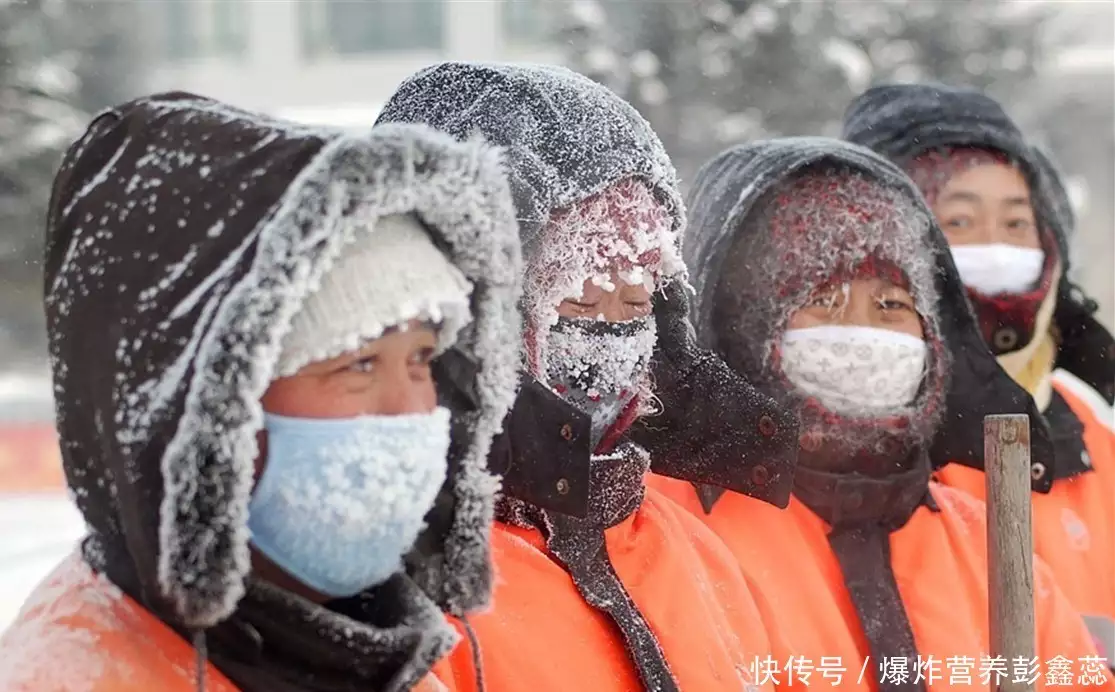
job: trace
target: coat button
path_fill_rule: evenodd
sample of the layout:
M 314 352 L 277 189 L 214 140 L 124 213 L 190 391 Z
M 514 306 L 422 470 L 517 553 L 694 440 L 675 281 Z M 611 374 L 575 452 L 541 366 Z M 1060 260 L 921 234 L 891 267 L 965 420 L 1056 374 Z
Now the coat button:
M 1045 465 L 1039 462 L 1034 462 L 1031 466 L 1031 478 L 1036 481 L 1043 479 L 1046 473 L 1046 469 Z
M 1018 346 L 1019 340 L 1019 334 L 1013 327 L 1003 327 L 993 332 L 993 344 L 998 352 L 1008 352 L 1013 350 Z
M 751 479 L 753 484 L 760 487 L 764 486 L 769 482 L 770 476 L 769 470 L 763 465 L 757 465 L 751 469 Z
M 570 424 L 564 424 L 560 430 L 560 434 L 563 439 L 570 442 L 573 438 L 573 430 Z
M 564 495 L 568 494 L 569 490 L 569 483 L 566 479 L 562 478 L 557 481 L 556 485 L 556 489 L 559 495 Z
M 859 510 L 863 505 L 863 501 L 864 499 L 862 493 L 858 491 L 852 491 L 845 499 L 844 503 L 845 507 L 851 510 Z
M 760 419 L 759 418 L 758 428 L 761 434 L 766 437 L 771 437 L 777 433 L 777 427 L 773 419 L 768 415 L 762 415 Z

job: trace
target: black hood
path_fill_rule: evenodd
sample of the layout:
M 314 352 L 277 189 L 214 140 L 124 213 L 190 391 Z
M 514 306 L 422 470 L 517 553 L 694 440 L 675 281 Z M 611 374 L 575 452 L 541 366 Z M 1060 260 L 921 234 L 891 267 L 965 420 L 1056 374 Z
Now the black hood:
M 1075 222 L 1059 171 L 1043 153 L 1029 143 L 1019 128 L 996 100 L 975 89 L 934 84 L 888 84 L 871 87 L 852 102 L 845 113 L 843 138 L 876 151 L 904 168 L 920 155 L 932 150 L 950 147 L 977 147 L 1000 151 L 1018 164 L 1029 182 L 1039 223 L 1053 232 L 1064 271 L 1058 290 L 1055 320 L 1061 332 L 1062 344 L 1056 364 L 1078 376 L 1102 394 L 1110 403 L 1115 401 L 1115 339 L 1093 316 L 1099 306 L 1070 281 L 1071 259 L 1070 244 Z
M 555 210 L 570 207 L 624 179 L 635 177 L 645 182 L 670 213 L 676 232 L 684 226 L 684 213 L 675 170 L 655 132 L 631 106 L 604 87 L 566 68 L 544 65 L 445 62 L 425 68 L 403 82 L 383 109 L 376 123 L 421 123 L 464 141 L 478 140 L 501 146 L 506 155 L 525 262 L 528 266 L 541 249 L 542 230 Z M 591 449 L 588 416 L 525 374 L 525 382 L 489 464 L 502 475 L 505 494 L 545 508 L 581 517 L 588 515 Z
M 423 123 L 464 141 L 476 136 L 506 149 L 525 257 L 529 261 L 537 235 L 554 210 L 569 207 L 625 178 L 635 177 L 647 183 L 672 215 L 676 230 L 684 225 L 684 213 L 676 171 L 657 135 L 637 111 L 607 88 L 566 68 L 548 65 L 444 62 L 422 70 L 403 82 L 382 110 L 376 123 L 393 122 Z
M 423 542 L 429 554 L 411 556 L 403 590 L 443 642 L 419 644 L 427 657 L 443 646 L 446 633 L 436 606 L 459 614 L 487 603 L 489 594 L 488 535 L 496 483 L 485 467 L 489 445 L 513 399 L 517 364 L 517 282 L 521 269 L 512 202 L 498 151 L 477 143 L 466 145 L 421 126 L 387 126 L 356 136 L 268 119 L 190 94 L 172 93 L 140 99 L 102 113 L 67 153 L 54 184 L 47 229 L 45 291 L 58 427 L 66 476 L 91 532 L 84 551 L 88 560 L 179 632 L 206 629 L 228 620 L 265 632 L 249 613 L 267 612 L 269 627 L 295 618 L 250 579 L 248 513 L 262 412 L 259 400 L 273 377 L 281 340 L 309 291 L 356 233 L 373 231 L 378 217 L 413 212 L 475 288 L 471 305 L 474 318 L 450 353 L 475 364 L 466 386 L 475 406 L 454 413 L 454 449 L 450 475 L 430 528 L 442 538 Z M 304 646 L 331 633 L 320 611 L 297 634 Z M 457 398 L 452 383 L 438 381 L 439 395 Z
M 716 290 L 726 270 L 724 259 L 736 243 L 757 243 L 756 234 L 765 232 L 764 224 L 747 222 L 763 196 L 798 171 L 820 163 L 848 167 L 906 195 L 925 214 L 930 236 L 927 243 L 933 252 L 933 283 L 940 302 L 937 329 L 951 362 L 945 382 L 943 418 L 928 453 L 936 467 L 955 460 L 983 460 L 982 420 L 987 414 L 1024 413 L 1031 415 L 1033 458 L 1052 468 L 1053 458 L 1048 431 L 1031 398 L 1005 374 L 982 340 L 945 240 L 919 192 L 899 168 L 867 149 L 833 139 L 801 137 L 770 140 L 726 149 L 700 169 L 689 199 L 690 227 L 684 243 L 684 256 L 697 294 L 693 316 L 700 340 L 719 351 L 713 319 Z M 1034 482 L 1035 490 L 1048 491 L 1053 474 L 1047 472 Z M 759 380 L 762 374 L 746 372 L 742 375 Z

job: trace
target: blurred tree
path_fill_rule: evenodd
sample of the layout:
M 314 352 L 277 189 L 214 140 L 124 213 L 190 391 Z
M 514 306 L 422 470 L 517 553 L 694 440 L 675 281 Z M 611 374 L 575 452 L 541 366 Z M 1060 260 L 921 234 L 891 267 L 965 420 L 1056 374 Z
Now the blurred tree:
M 130 0 L 107 2 L 78 2 L 74 0 L 0 0 L 0 352 L 12 347 L 12 342 L 38 341 L 39 285 L 44 219 L 52 179 L 64 149 L 74 140 L 97 110 L 133 93 L 137 67 L 135 36 L 136 5 Z
M 930 2 L 923 0 L 679 0 L 668 2 L 633 2 L 629 0 L 573 0 L 568 6 L 561 31 L 570 66 L 606 84 L 633 103 L 655 126 L 686 180 L 702 162 L 729 144 L 767 136 L 805 134 L 836 134 L 847 103 L 872 82 L 928 79 L 979 86 L 1004 99 L 1033 79 L 1041 50 L 1039 33 L 1047 9 L 1005 0 L 965 0 L 961 2 Z

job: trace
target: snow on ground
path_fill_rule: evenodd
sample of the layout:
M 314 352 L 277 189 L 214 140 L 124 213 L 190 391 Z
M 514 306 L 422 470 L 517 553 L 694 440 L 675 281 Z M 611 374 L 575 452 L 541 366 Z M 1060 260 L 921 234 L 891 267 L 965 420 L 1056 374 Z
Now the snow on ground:
M 44 494 L 10 495 L 0 494 L 0 631 L 5 630 L 18 613 L 22 603 L 33 588 L 67 555 L 74 549 L 85 530 L 84 522 L 78 510 L 65 493 L 42 493 Z

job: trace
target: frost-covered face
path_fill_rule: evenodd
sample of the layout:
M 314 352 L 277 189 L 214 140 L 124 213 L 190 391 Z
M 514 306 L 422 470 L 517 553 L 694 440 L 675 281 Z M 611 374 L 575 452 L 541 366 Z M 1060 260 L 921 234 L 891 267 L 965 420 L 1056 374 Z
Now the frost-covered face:
M 564 299 L 558 307 L 558 316 L 566 318 L 579 318 L 600 319 L 610 322 L 622 322 L 649 316 L 652 310 L 651 291 L 654 285 L 642 280 L 644 276 L 649 278 L 651 274 L 640 272 L 637 276 L 627 272 L 613 270 L 610 274 L 584 280 L 580 295 Z
M 831 325 L 856 326 L 890 330 L 906 334 L 921 339 L 924 335 L 922 323 L 915 307 L 914 299 L 907 290 L 883 278 L 857 278 L 837 285 L 829 285 L 818 288 L 810 297 L 806 304 L 793 313 L 788 323 L 789 330 Z
M 256 484 L 250 509 L 253 571 L 265 580 L 319 604 L 378 583 L 397 568 L 399 557 L 412 543 L 445 476 L 449 412 L 439 409 L 430 364 L 437 347 L 437 333 L 426 323 L 413 321 L 339 357 L 306 365 L 294 375 L 274 380 L 261 400 L 268 428 L 258 435 L 260 454 L 256 461 Z M 371 559 L 359 560 L 341 554 L 371 546 L 382 551 Z
M 525 356 L 528 369 L 562 396 L 592 416 L 592 445 L 599 450 L 634 416 L 639 402 L 649 395 L 648 366 L 657 340 L 650 297 L 658 287 L 684 270 L 679 254 L 673 217 L 644 182 L 626 178 L 572 206 L 554 211 L 527 269 L 524 285 L 524 309 L 527 323 Z
M 651 276 L 650 272 L 614 270 L 584 281 L 580 295 L 563 300 L 557 307 L 558 320 L 548 333 L 549 355 L 547 372 L 550 385 L 567 399 L 592 415 L 592 446 L 597 447 L 605 437 L 607 431 L 642 390 L 648 386 L 647 373 L 657 336 L 651 312 Z
M 933 204 L 933 210 L 951 246 L 1000 244 L 1039 250 L 1042 245 L 1027 181 L 1016 166 L 1002 163 L 990 163 L 973 167 L 953 175 L 943 187 Z

